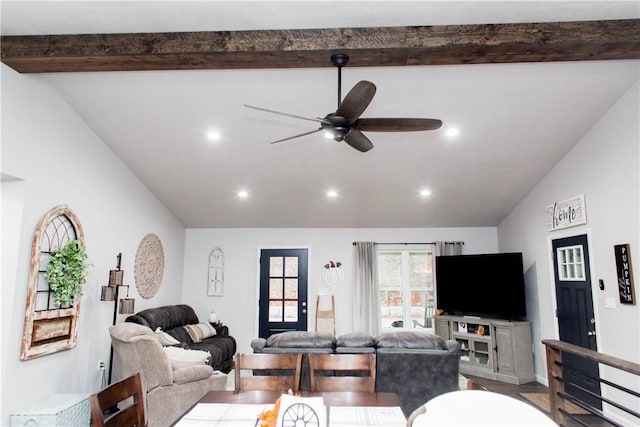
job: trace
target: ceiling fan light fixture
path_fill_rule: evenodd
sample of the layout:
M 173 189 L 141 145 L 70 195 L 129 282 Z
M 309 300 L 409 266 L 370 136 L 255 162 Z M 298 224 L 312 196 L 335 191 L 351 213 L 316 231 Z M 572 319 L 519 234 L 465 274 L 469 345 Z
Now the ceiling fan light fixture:
M 310 131 L 270 142 L 273 144 L 312 134 L 323 130 L 329 133 L 334 140 L 338 142 L 344 141 L 350 146 L 360 152 L 367 152 L 374 147 L 372 143 L 363 132 L 367 131 L 390 132 L 413 132 L 439 129 L 442 125 L 442 121 L 437 119 L 417 118 L 360 118 L 372 100 L 376 92 L 376 87 L 371 81 L 363 80 L 357 82 L 343 99 L 341 95 L 341 68 L 347 64 L 349 56 L 343 53 L 338 53 L 331 56 L 331 61 L 338 70 L 338 106 L 336 111 L 328 114 L 323 118 L 319 117 L 315 119 L 258 107 L 246 106 L 254 109 L 301 119 L 320 122 L 320 127 Z

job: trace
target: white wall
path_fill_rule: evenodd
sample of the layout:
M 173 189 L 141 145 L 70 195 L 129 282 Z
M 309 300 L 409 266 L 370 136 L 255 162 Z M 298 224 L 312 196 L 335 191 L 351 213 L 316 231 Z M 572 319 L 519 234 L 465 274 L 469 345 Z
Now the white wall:
M 100 286 L 107 283 L 109 270 L 115 268 L 117 253 L 122 253 L 126 284 L 132 285 L 130 293 L 136 300 L 136 310 L 175 302 L 181 299 L 182 264 L 184 249 L 184 228 L 118 159 L 57 93 L 33 75 L 21 75 L 1 64 L 2 104 L 2 285 L 1 414 L 0 425 L 8 425 L 11 412 L 56 393 L 93 393 L 99 388 L 98 359 L 109 361 L 110 341 L 107 328 L 112 324 L 113 303 L 100 301 Z M 84 228 L 88 255 L 92 265 L 82 295 L 76 348 L 26 361 L 19 360 L 29 272 L 31 245 L 36 225 L 43 214 L 58 204 L 67 204 L 78 217 Z M 165 269 L 161 288 L 155 297 L 144 301 L 137 293 L 133 278 L 134 259 L 139 242 L 147 233 L 156 233 L 162 241 L 165 258 Z M 19 180 L 8 180 L 7 175 Z
M 357 308 L 352 306 L 351 295 L 352 241 L 400 242 L 430 242 L 438 240 L 461 240 L 465 242 L 464 253 L 497 252 L 497 237 L 495 227 L 483 228 L 374 229 L 188 229 L 186 233 L 185 251 L 183 300 L 193 306 L 201 319 L 207 319 L 210 311 L 215 309 L 219 319 L 230 327 L 230 333 L 236 338 L 239 352 L 251 352 L 250 341 L 257 336 L 257 310 L 259 279 L 259 250 L 266 248 L 309 248 L 309 262 L 308 301 L 309 305 L 308 330 L 315 330 L 315 303 L 319 288 L 326 287 L 322 280 L 323 266 L 330 260 L 343 262 L 345 280 L 338 288 L 327 288 L 336 298 L 336 334 L 350 332 L 352 324 L 351 311 Z M 208 256 L 215 246 L 222 248 L 225 258 L 224 280 L 225 292 L 223 297 L 207 296 Z
M 639 85 L 637 81 L 609 110 L 582 139 L 502 222 L 498 228 L 500 251 L 522 251 L 524 255 L 528 298 L 539 303 L 531 304 L 536 310 L 528 313 L 533 325 L 533 335 L 535 346 L 535 372 L 540 381 L 546 383 L 546 363 L 541 338 L 558 339 L 557 324 L 554 314 L 555 302 L 550 240 L 567 236 L 588 233 L 590 240 L 591 272 L 598 347 L 600 352 L 638 363 L 640 359 L 640 290 L 640 211 L 639 207 L 640 191 L 639 181 L 640 137 Z M 544 207 L 579 194 L 585 194 L 587 224 L 555 232 L 547 232 Z M 636 305 L 619 304 L 613 245 L 627 242 L 631 245 L 632 267 L 635 275 Z M 605 299 L 614 300 L 615 308 L 605 307 Z M 598 289 L 598 279 L 604 279 L 605 290 Z

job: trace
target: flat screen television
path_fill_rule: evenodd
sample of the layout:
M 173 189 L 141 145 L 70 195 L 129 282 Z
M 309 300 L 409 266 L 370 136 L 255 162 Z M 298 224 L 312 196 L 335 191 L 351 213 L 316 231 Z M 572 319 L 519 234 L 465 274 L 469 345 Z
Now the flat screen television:
M 495 254 L 460 255 L 454 256 L 436 256 L 436 290 L 437 308 L 443 310 L 445 314 L 476 316 L 512 320 L 522 320 L 526 318 L 525 292 L 522 253 L 499 253 Z

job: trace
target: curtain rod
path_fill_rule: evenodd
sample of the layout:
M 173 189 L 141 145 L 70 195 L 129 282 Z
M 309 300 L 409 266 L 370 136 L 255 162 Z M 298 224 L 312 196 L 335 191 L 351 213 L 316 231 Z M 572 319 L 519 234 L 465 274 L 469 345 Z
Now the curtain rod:
M 438 242 L 412 242 L 396 243 L 378 242 L 374 242 L 375 245 L 434 245 Z M 464 242 L 460 242 L 448 241 L 444 243 L 453 244 L 459 244 L 464 245 Z M 356 242 L 352 242 L 352 245 L 356 245 L 358 243 Z

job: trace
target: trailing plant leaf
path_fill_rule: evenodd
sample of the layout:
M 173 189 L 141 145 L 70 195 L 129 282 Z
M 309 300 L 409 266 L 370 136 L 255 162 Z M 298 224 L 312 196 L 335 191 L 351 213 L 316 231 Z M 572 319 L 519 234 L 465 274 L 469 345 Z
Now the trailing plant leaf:
M 87 259 L 86 248 L 77 240 L 71 240 L 62 247 L 52 253 L 45 277 L 53 294 L 54 300 L 60 307 L 68 307 L 73 305 L 77 297 L 81 295 L 81 285 L 85 283 L 88 266 Z

